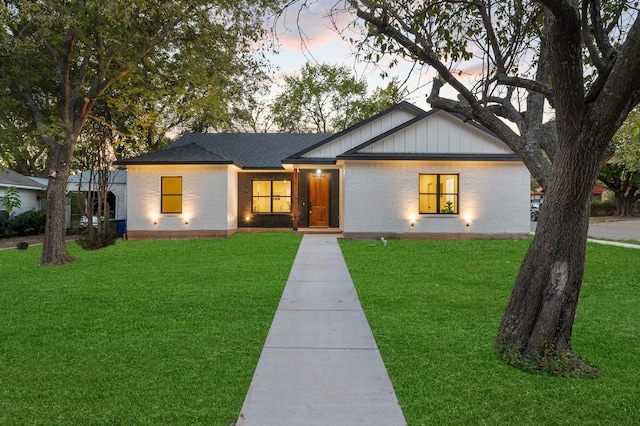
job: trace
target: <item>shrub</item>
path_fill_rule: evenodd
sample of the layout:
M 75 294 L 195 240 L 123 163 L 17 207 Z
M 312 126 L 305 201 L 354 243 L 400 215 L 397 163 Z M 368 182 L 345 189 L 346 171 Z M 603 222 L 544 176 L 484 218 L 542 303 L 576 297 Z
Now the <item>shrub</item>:
M 112 225 L 108 224 L 109 228 L 106 233 L 101 230 L 95 229 L 90 234 L 88 226 L 82 233 L 78 239 L 77 242 L 84 250 L 95 250 L 103 248 L 114 243 L 118 237 L 117 232 L 115 232 Z
M 596 200 L 592 201 L 591 210 L 591 216 L 614 216 L 616 213 L 616 203 L 614 199 L 608 199 L 610 200 L 600 201 Z
M 7 235 L 9 223 L 9 213 L 5 211 L 0 211 L 0 238 L 8 237 L 10 235 Z
M 46 220 L 46 211 L 30 210 L 7 218 L 4 216 L 0 217 L 0 236 L 5 237 L 11 237 L 35 235 L 44 233 Z

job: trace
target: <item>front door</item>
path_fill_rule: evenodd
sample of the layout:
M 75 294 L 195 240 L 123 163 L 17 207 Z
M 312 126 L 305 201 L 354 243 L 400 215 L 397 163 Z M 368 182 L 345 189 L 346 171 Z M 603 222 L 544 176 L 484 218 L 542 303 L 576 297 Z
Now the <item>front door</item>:
M 309 199 L 309 227 L 329 227 L 329 173 L 314 173 L 309 175 L 310 176 Z

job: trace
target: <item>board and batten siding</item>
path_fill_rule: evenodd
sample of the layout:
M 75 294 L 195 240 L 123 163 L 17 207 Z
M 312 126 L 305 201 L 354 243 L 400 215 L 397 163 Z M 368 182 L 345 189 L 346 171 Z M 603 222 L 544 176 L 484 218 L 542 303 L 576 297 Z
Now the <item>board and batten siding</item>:
M 530 230 L 529 213 L 530 174 L 521 162 L 481 162 L 469 161 L 447 162 L 419 161 L 345 161 L 343 198 L 344 210 L 343 231 L 347 236 L 361 234 L 395 235 L 400 234 L 408 236 L 424 234 L 523 235 L 528 235 Z M 419 177 L 421 173 L 459 174 L 459 214 L 419 214 Z M 411 226 L 411 218 L 415 219 L 415 225 Z
M 416 114 L 406 110 L 400 109 L 391 112 L 361 126 L 356 128 L 349 132 L 303 155 L 303 158 L 334 158 L 339 155 L 360 145 L 366 141 L 371 139 L 400 125 L 416 117 Z
M 413 153 L 446 154 L 458 153 L 463 154 L 509 154 L 513 153 L 506 145 L 491 135 L 443 111 L 439 111 L 426 118 L 408 126 L 378 141 L 359 150 L 358 153 Z
M 127 230 L 130 234 L 137 231 L 164 232 L 189 231 L 197 235 L 197 231 L 227 231 L 236 229 L 237 217 L 237 173 L 232 166 L 222 165 L 131 165 L 127 167 L 128 173 L 127 195 L 128 205 Z M 182 176 L 182 214 L 161 214 L 161 180 L 162 176 Z M 153 224 L 153 218 L 157 219 L 157 224 Z M 188 218 L 188 224 L 184 223 Z

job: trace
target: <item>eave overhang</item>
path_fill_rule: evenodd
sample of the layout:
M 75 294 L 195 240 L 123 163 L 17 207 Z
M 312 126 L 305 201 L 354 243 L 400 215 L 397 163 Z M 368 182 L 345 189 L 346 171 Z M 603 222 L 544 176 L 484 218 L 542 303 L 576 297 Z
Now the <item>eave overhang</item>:
M 462 154 L 456 153 L 452 154 L 444 153 L 434 154 L 414 153 L 355 153 L 353 154 L 344 154 L 337 156 L 337 160 L 353 160 L 376 161 L 390 160 L 403 161 L 493 161 L 516 162 L 521 162 L 521 160 L 516 154 Z

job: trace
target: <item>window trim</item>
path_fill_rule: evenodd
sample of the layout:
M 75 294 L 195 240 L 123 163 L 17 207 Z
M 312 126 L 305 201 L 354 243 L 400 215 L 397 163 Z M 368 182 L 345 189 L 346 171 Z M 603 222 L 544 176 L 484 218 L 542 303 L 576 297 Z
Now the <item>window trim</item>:
M 292 189 L 292 181 L 288 179 L 263 179 L 258 178 L 254 179 L 251 179 L 251 213 L 259 215 L 264 214 L 273 214 L 290 215 L 292 212 L 292 204 L 293 200 Z M 254 182 L 269 182 L 270 191 L 268 196 L 259 195 L 261 196 L 254 195 Z M 274 195 L 273 186 L 274 182 L 287 182 L 289 185 L 289 195 Z M 254 211 L 254 199 L 257 199 L 269 198 L 269 211 Z M 273 210 L 274 200 L 279 202 L 281 198 L 289 199 L 289 211 L 280 211 L 274 212 Z
M 451 216 L 460 215 L 460 173 L 419 173 L 418 192 L 418 209 L 420 215 L 430 215 Z M 422 212 L 420 208 L 420 197 L 424 195 L 436 196 L 436 212 Z M 455 192 L 451 193 L 440 193 L 441 176 L 456 176 L 456 185 Z M 436 193 L 428 192 L 421 192 L 420 183 L 420 176 L 436 176 Z M 442 212 L 443 206 L 440 205 L 440 197 L 450 195 L 455 198 L 456 211 L 452 213 L 446 213 Z
M 161 176 L 161 188 L 160 195 L 161 199 L 160 214 L 182 214 L 183 208 L 183 176 Z M 180 207 L 179 211 L 165 211 L 165 196 L 180 196 Z M 165 179 L 177 179 L 180 178 L 180 193 L 165 193 Z

